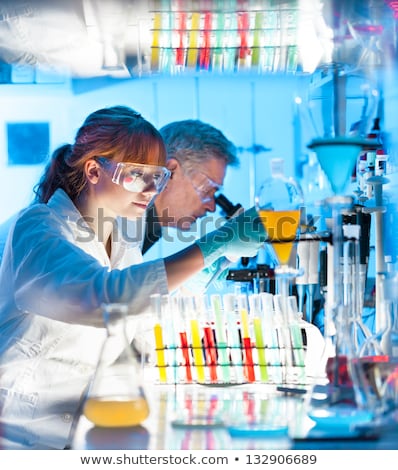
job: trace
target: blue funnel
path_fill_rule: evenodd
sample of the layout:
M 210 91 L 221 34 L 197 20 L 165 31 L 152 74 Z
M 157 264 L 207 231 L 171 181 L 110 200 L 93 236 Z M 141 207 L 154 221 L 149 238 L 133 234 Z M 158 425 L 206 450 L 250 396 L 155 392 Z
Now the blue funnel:
M 346 188 L 351 179 L 352 174 L 361 151 L 370 140 L 347 137 L 336 137 L 334 138 L 317 138 L 311 141 L 308 147 L 316 153 L 320 166 L 326 175 L 333 191 L 335 195 L 343 195 Z

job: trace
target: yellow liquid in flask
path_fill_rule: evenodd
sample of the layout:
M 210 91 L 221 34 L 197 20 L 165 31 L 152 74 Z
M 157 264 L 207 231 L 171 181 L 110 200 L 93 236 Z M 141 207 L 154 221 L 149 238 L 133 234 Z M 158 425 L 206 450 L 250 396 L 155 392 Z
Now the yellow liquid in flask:
M 106 398 L 90 398 L 86 401 L 83 412 L 87 419 L 97 426 L 102 427 L 126 427 L 139 425 L 149 416 L 149 409 L 148 404 L 145 398 L 139 397 L 134 399 L 117 397 L 108 397 Z
M 275 211 L 263 210 L 259 210 L 259 216 L 267 232 L 268 236 L 278 260 L 281 265 L 286 265 L 288 264 L 299 224 L 300 216 L 300 210 Z M 278 243 L 272 243 L 273 241 Z

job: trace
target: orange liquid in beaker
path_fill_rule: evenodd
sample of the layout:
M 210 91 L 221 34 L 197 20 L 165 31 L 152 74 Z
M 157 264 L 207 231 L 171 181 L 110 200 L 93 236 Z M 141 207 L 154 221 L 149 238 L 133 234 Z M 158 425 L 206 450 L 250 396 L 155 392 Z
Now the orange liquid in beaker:
M 300 210 L 275 211 L 263 210 L 259 210 L 259 216 L 263 224 L 278 260 L 281 265 L 287 265 L 289 262 L 299 223 L 300 217 Z
M 147 401 L 141 397 L 134 399 L 115 397 L 109 397 L 105 398 L 90 398 L 86 401 L 83 412 L 87 419 L 97 426 L 104 427 L 122 427 L 135 426 L 140 424 L 149 416 L 149 409 Z

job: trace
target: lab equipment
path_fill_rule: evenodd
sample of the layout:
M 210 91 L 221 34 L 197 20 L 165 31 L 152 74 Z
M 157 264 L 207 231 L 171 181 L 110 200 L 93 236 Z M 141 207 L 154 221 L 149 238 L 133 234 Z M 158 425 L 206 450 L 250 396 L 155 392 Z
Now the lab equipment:
M 304 314 L 307 321 L 311 323 L 313 321 L 314 297 L 317 285 L 319 284 L 319 257 L 320 241 L 315 237 L 311 236 L 312 232 L 316 230 L 312 223 L 306 223 L 305 229 L 301 231 L 303 236 L 297 243 L 297 261 L 298 267 L 302 270 L 302 274 L 296 278 L 296 287 L 299 301 L 298 308 L 300 312 Z
M 83 407 L 83 413 L 87 419 L 97 426 L 102 427 L 124 427 L 140 425 L 149 415 L 149 407 L 145 395 L 140 375 L 140 370 L 126 336 L 126 317 L 128 310 L 127 304 L 106 304 L 102 306 L 104 320 L 107 330 L 107 336 L 103 345 L 95 373 L 87 393 Z
M 289 326 L 288 300 L 291 281 L 302 273 L 291 261 L 293 250 L 300 227 L 301 211 L 304 203 L 302 189 L 295 180 L 284 176 L 282 159 L 272 159 L 271 164 L 271 177 L 263 182 L 256 197 L 256 206 L 261 220 L 267 233 L 271 248 L 275 258 L 275 274 L 278 290 L 278 294 L 274 298 L 274 307 L 279 325 L 278 333 L 283 344 L 284 359 L 286 364 L 286 373 L 292 373 L 294 361 L 292 356 L 293 352 L 293 340 Z
M 254 256 L 265 241 L 266 237 L 265 230 L 258 221 L 257 212 L 254 207 L 230 219 L 221 227 L 197 240 L 196 243 L 203 253 L 205 268 L 222 256 L 231 257 L 247 256 L 249 257 Z
M 159 371 L 160 380 L 163 384 L 167 382 L 165 353 L 164 336 L 162 324 L 161 307 L 161 294 L 155 294 L 151 296 L 151 301 L 152 309 L 155 315 L 154 334 L 155 339 L 156 357 L 156 361 Z
M 325 304 L 324 333 L 326 345 L 321 364 L 326 364 L 327 381 L 322 375 L 316 380 L 309 400 L 310 410 L 319 407 L 331 421 L 339 415 L 346 416 L 346 406 L 350 408 L 349 416 L 352 423 L 361 409 L 368 406 L 367 398 L 364 392 L 364 371 L 354 362 L 359 353 L 354 338 L 358 331 L 356 311 L 361 307 L 358 298 L 358 290 L 353 282 L 353 275 L 359 277 L 359 225 L 343 228 L 343 214 L 352 211 L 353 197 L 344 195 L 363 147 L 373 142 L 365 138 L 370 118 L 377 102 L 377 92 L 372 92 L 372 87 L 358 87 L 358 97 L 364 104 L 360 111 L 360 118 L 356 121 L 355 134 L 347 135 L 347 116 L 354 116 L 348 112 L 348 99 L 354 85 L 364 82 L 363 77 L 350 74 L 350 69 L 336 62 L 325 68 L 323 84 L 319 88 L 323 94 L 321 118 L 322 130 L 321 137 L 316 138 L 308 145 L 316 154 L 321 167 L 329 181 L 333 195 L 325 199 L 323 204 L 324 214 L 330 221 L 331 240 L 327 248 L 327 294 Z M 330 93 L 326 96 L 327 88 Z
M 177 331 L 184 332 L 185 342 L 176 343 L 172 338 L 172 344 L 167 343 L 167 333 L 163 342 L 165 363 L 165 368 L 158 360 L 155 366 L 159 375 L 158 380 L 159 384 L 199 383 L 204 385 L 227 386 L 249 383 L 287 384 L 305 386 L 309 384 L 306 374 L 306 352 L 309 345 L 304 339 L 307 335 L 302 331 L 308 327 L 300 321 L 296 305 L 288 318 L 284 319 L 275 314 L 272 304 L 279 301 L 275 298 L 281 296 L 264 293 L 260 294 L 240 294 L 226 293 L 222 298 L 219 294 L 191 296 L 172 295 L 167 304 L 184 306 L 182 310 L 173 306 L 174 316 L 180 316 L 184 310 L 184 322 L 178 327 L 179 321 L 175 319 L 171 323 L 168 316 L 162 316 L 162 323 L 154 326 L 155 338 L 160 327 L 162 331 L 167 331 L 168 325 L 173 324 Z M 321 354 L 321 348 L 315 343 L 311 351 Z M 266 311 L 271 305 L 272 311 Z
M 283 159 L 271 159 L 271 177 L 264 181 L 261 185 L 255 200 L 256 208 L 261 221 L 267 234 L 270 249 L 271 249 L 276 262 L 275 275 L 280 278 L 293 277 L 299 274 L 295 266 L 290 264 L 292 252 L 296 238 L 298 234 L 301 216 L 301 212 L 304 202 L 303 194 L 300 185 L 292 178 L 285 178 L 283 170 Z

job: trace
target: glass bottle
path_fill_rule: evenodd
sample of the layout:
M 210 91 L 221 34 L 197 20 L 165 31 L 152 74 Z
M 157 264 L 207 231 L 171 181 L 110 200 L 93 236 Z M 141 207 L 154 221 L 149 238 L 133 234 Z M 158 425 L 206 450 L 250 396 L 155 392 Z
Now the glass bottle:
M 126 334 L 126 326 L 127 304 L 103 304 L 103 316 L 107 331 L 107 336 L 102 348 L 101 353 L 94 376 L 90 385 L 84 405 L 83 413 L 87 419 L 97 426 L 104 427 L 126 427 L 138 425 L 149 416 L 149 408 L 139 374 L 139 366 L 134 356 Z

